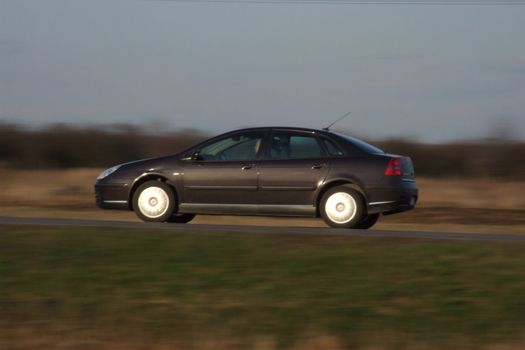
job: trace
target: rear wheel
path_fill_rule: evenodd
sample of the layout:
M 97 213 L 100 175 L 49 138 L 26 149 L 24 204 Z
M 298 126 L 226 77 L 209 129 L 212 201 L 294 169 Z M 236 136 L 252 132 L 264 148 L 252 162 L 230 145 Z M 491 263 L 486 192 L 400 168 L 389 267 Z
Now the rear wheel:
M 191 221 L 196 215 L 194 214 L 180 214 L 178 215 L 173 215 L 167 220 L 168 222 L 177 223 L 187 223 Z
M 366 216 L 356 225 L 352 228 L 359 229 L 368 229 L 375 225 L 375 224 L 378 220 L 380 216 L 379 212 L 376 214 L 371 214 Z
M 175 208 L 175 196 L 170 186 L 160 181 L 152 180 L 144 183 L 138 187 L 133 196 L 133 207 L 138 217 L 144 221 L 155 222 L 164 222 L 169 220 L 173 216 Z
M 362 220 L 365 213 L 365 209 L 362 197 L 358 192 L 348 187 L 343 186 L 339 186 L 328 190 L 323 196 L 320 205 L 320 213 L 324 220 L 329 226 L 339 228 L 353 228 Z

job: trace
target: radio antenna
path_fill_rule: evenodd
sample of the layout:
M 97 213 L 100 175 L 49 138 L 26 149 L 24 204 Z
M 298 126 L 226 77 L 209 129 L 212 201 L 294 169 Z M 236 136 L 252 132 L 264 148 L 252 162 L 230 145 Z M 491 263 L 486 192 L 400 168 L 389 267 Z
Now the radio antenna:
M 321 130 L 328 131 L 330 131 L 330 127 L 331 127 L 338 122 L 344 119 L 349 116 L 352 112 L 350 111 L 348 112 L 337 119 L 326 127 Z

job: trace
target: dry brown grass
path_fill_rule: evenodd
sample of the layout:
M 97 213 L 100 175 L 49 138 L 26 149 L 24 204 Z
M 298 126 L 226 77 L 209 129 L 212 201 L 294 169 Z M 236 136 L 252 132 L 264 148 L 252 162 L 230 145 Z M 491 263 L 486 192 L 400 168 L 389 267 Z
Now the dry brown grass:
M 425 208 L 432 207 L 476 208 L 477 209 L 521 209 L 525 208 L 525 181 L 512 181 L 489 179 L 432 179 L 424 178 L 418 180 L 418 185 L 420 189 L 420 206 Z
M 419 178 L 418 183 L 420 190 L 420 199 L 417 210 L 382 218 L 376 228 L 380 229 L 441 231 L 525 233 L 525 181 L 508 182 L 491 179 L 437 179 Z M 0 175 L 3 180 L 0 184 L 0 216 L 27 216 L 117 220 L 137 220 L 133 212 L 106 211 L 95 208 L 93 186 L 96 177 L 101 170 L 97 169 L 43 170 L 41 171 L 0 169 Z M 192 223 L 238 224 L 272 226 L 324 226 L 321 220 L 304 218 L 235 217 L 230 216 L 198 216 Z
M 100 171 L 96 169 L 47 170 L 20 170 L 0 169 L 0 175 L 3 180 L 0 184 L 0 190 L 3 194 L 0 198 L 0 206 L 13 206 L 44 207 L 53 208 L 62 207 L 79 210 L 84 209 L 89 209 L 94 207 L 94 197 L 93 190 L 94 180 Z

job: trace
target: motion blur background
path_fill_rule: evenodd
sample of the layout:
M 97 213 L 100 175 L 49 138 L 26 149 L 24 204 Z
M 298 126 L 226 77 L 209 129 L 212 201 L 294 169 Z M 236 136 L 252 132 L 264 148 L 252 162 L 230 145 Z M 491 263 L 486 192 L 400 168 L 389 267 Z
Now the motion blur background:
M 0 166 L 23 168 L 103 167 L 130 160 L 174 153 L 207 136 L 235 128 L 264 125 L 291 125 L 321 128 L 349 110 L 353 113 L 334 128 L 378 144 L 390 152 L 413 156 L 418 175 L 436 177 L 494 177 L 520 180 L 525 174 L 525 115 L 525 88 L 524 1 L 369 1 L 365 3 L 349 0 L 290 1 L 276 2 L 261 0 L 229 1 L 93 1 L 81 3 L 54 0 L 46 1 L 0 1 Z
M 137 221 L 133 212 L 102 211 L 95 207 L 93 187 L 97 173 L 112 165 L 138 159 L 173 154 L 210 136 L 236 128 L 266 125 L 285 125 L 322 128 L 350 110 L 352 114 L 332 128 L 364 139 L 388 151 L 413 157 L 421 199 L 414 211 L 381 218 L 375 229 L 525 234 L 525 0 L 391 0 L 196 0 L 134 1 L 0 0 L 0 216 L 74 218 Z M 247 225 L 246 233 L 204 232 L 196 234 L 149 229 L 121 230 L 105 228 L 0 226 L 0 349 L 428 349 L 524 349 L 525 250 L 519 242 L 451 242 L 437 240 L 286 235 L 284 226 L 325 226 L 320 220 L 306 219 L 197 216 L 193 223 Z M 277 226 L 274 234 L 254 236 L 249 225 Z
M 94 1 L 78 3 L 54 0 L 48 1 L 0 1 L 0 171 L 4 174 L 0 211 L 5 215 L 63 215 L 132 219 L 120 213 L 103 213 L 94 207 L 92 186 L 97 173 L 112 165 L 138 159 L 173 154 L 215 134 L 237 128 L 264 125 L 289 125 L 322 128 L 350 110 L 350 115 L 332 128 L 367 140 L 390 152 L 412 156 L 421 191 L 419 210 L 382 220 L 385 229 L 397 224 L 435 223 L 456 230 L 508 230 L 523 231 L 525 156 L 525 86 L 524 1 L 460 1 L 430 0 L 416 1 L 292 0 L 275 2 L 267 0 L 217 1 Z M 257 220 L 256 224 L 270 224 L 271 220 Z

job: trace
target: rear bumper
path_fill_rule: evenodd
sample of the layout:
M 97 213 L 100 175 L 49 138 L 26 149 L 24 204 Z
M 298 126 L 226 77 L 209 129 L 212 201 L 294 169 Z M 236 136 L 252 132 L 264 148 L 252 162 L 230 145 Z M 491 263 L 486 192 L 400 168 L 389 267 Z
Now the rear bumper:
M 95 186 L 95 197 L 96 205 L 100 208 L 105 209 L 109 209 L 130 210 L 130 204 L 128 200 L 128 194 L 129 190 L 127 184 L 103 184 L 97 183 Z
M 411 181 L 404 181 L 399 186 L 393 187 L 369 189 L 368 191 L 368 199 L 367 210 L 369 214 L 380 213 L 387 215 L 403 212 L 415 208 L 418 200 L 418 189 L 415 182 Z

